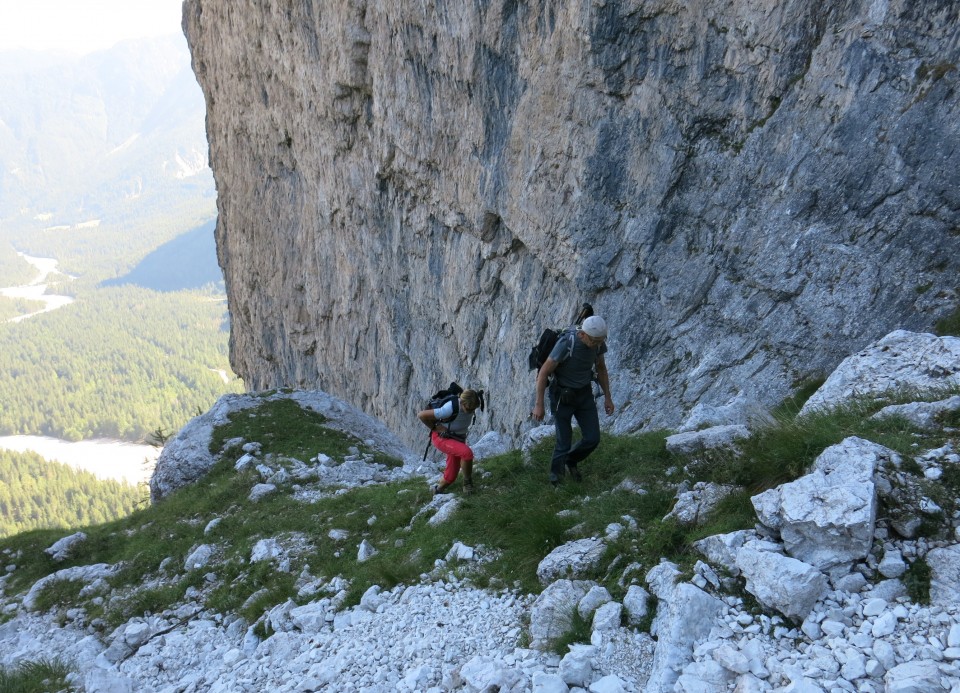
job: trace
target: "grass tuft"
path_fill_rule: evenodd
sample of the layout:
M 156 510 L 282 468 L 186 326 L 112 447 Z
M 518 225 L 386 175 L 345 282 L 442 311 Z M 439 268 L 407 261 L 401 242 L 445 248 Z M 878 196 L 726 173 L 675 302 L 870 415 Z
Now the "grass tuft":
M 55 691 L 72 691 L 77 690 L 67 683 L 67 676 L 74 667 L 58 658 L 22 662 L 13 668 L 6 668 L 0 667 L 0 691 L 7 693 L 49 693 Z
M 939 336 L 960 336 L 960 306 L 957 306 L 953 313 L 937 322 L 935 326 L 935 333 Z
M 929 605 L 930 601 L 930 593 L 931 571 L 929 566 L 925 560 L 921 558 L 913 562 L 903 576 L 902 580 L 906 588 L 908 595 L 913 602 L 918 604 Z

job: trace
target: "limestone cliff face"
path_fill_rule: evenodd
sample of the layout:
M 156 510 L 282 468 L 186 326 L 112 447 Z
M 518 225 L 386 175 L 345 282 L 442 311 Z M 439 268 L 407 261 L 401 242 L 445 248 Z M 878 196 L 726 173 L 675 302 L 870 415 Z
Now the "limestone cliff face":
M 422 437 L 412 413 L 437 386 L 454 379 L 492 391 L 492 412 L 483 424 L 513 434 L 530 411 L 534 380 L 525 356 L 542 327 L 568 323 L 581 301 L 590 300 L 611 325 L 609 365 L 614 378 L 615 430 L 674 425 L 695 403 L 720 404 L 741 393 L 776 402 L 801 378 L 826 372 L 845 356 L 896 327 L 922 331 L 956 306 L 960 265 L 960 25 L 956 0 L 689 0 L 574 0 L 451 2 L 444 0 L 185 0 L 184 25 L 207 104 L 210 156 L 219 194 L 218 248 L 230 298 L 232 365 L 251 388 L 318 386 L 385 420 L 408 441 Z

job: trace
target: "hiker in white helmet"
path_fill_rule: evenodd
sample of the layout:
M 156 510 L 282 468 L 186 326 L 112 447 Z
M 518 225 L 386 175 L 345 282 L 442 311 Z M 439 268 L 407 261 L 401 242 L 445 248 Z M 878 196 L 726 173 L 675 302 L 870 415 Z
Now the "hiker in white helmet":
M 567 338 L 559 339 L 538 373 L 536 385 L 536 401 L 532 414 L 535 420 L 542 421 L 545 415 L 544 398 L 551 377 L 550 388 L 551 411 L 554 417 L 556 430 L 556 441 L 551 463 L 549 480 L 554 486 L 558 486 L 566 468 L 575 482 L 582 479 L 577 464 L 591 454 L 600 442 L 600 430 L 598 413 L 592 387 L 594 372 L 604 395 L 604 408 L 607 415 L 612 415 L 615 409 L 611 394 L 608 374 L 604 359 L 606 350 L 607 326 L 601 317 L 593 315 L 584 320 L 578 329 Z M 577 420 L 582 438 L 572 446 L 572 418 Z

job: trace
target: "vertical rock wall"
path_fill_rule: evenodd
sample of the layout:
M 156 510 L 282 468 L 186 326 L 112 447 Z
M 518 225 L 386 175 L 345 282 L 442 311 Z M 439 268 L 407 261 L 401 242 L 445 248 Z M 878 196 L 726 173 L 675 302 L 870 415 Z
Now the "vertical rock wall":
M 743 392 L 774 403 L 805 377 L 825 372 L 852 351 L 894 328 L 925 329 L 956 306 L 960 267 L 960 138 L 958 5 L 952 0 L 843 0 L 830 2 L 738 0 L 483 0 L 185 0 L 184 26 L 207 103 L 210 156 L 219 195 L 218 249 L 230 296 L 232 365 L 251 388 L 319 387 L 383 419 L 408 440 L 420 440 L 413 412 L 436 387 L 452 379 L 491 390 L 492 410 L 483 425 L 517 433 L 531 404 L 533 381 L 525 356 L 542 327 L 569 321 L 581 301 L 590 300 L 611 325 L 610 356 L 619 431 L 673 424 L 698 401 L 718 405 Z

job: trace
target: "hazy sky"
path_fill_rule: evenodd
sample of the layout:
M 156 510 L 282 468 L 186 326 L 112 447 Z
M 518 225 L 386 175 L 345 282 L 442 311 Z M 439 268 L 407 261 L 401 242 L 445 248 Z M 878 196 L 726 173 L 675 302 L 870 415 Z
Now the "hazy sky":
M 107 48 L 124 39 L 180 33 L 181 8 L 182 0 L 0 0 L 0 50 L 15 48 L 29 48 L 41 50 L 60 49 L 75 53 L 84 53 Z

